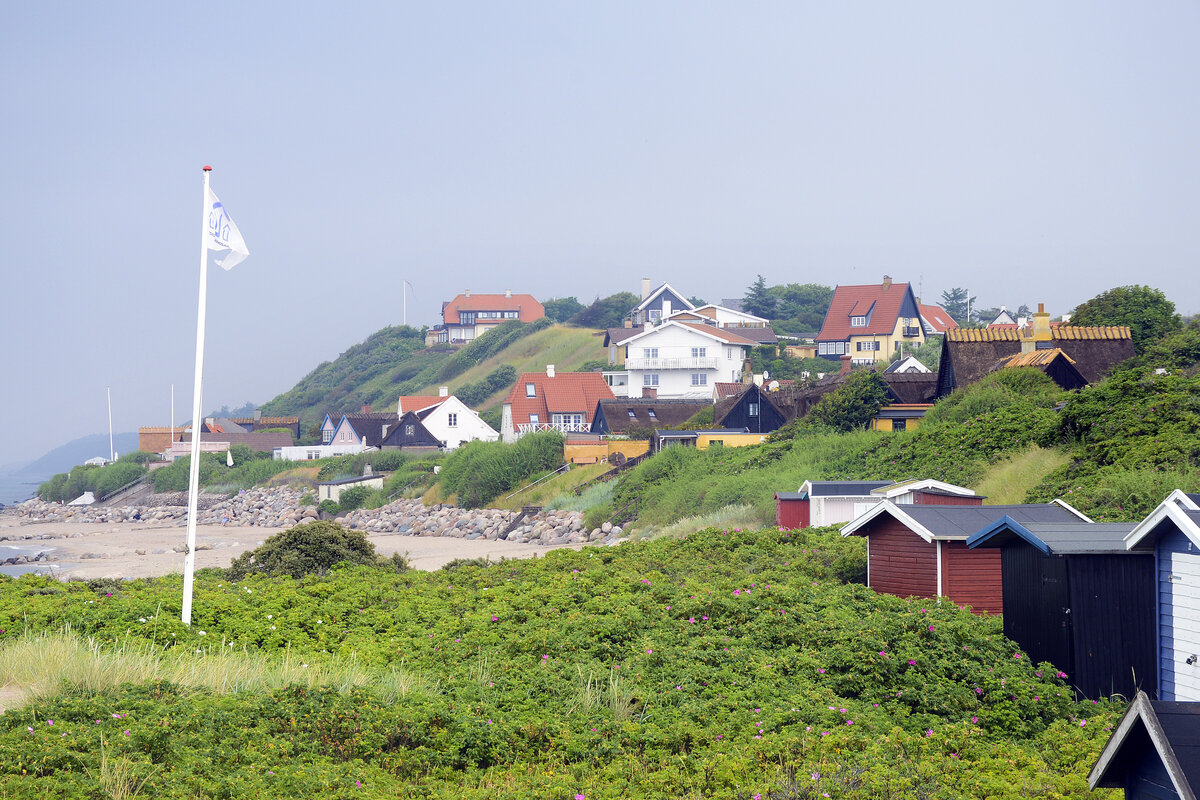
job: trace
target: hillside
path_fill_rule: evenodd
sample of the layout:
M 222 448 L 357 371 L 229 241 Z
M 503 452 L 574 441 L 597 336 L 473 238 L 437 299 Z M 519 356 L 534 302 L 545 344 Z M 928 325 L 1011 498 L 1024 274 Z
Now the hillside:
M 292 388 L 261 406 L 265 415 L 299 415 L 305 430 L 319 423 L 327 411 L 352 412 L 367 403 L 380 410 L 393 407 L 399 395 L 436 394 L 438 386 L 449 386 L 452 392 L 481 381 L 498 366 L 509 365 L 519 372 L 540 370 L 552 362 L 562 371 L 577 369 L 587 361 L 605 356 L 599 340 L 592 330 L 550 324 L 548 320 L 527 324 L 516 322 L 504 323 L 463 348 L 444 346 L 425 348 L 422 331 L 400 325 L 384 328 L 342 353 L 337 359 L 319 365 Z M 479 407 L 494 407 L 508 387 L 492 393 Z

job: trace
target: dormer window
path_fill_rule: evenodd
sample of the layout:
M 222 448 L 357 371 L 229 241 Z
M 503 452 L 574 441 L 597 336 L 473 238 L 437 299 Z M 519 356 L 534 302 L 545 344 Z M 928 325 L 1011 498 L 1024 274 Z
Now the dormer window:
M 864 316 L 852 316 L 850 321 L 851 327 L 865 327 L 867 324 L 867 318 Z
M 634 409 L 630 408 L 628 410 L 628 415 L 630 419 L 635 419 L 636 415 Z
M 536 397 L 536 385 L 533 383 L 527 383 L 525 389 L 526 387 L 526 397 Z

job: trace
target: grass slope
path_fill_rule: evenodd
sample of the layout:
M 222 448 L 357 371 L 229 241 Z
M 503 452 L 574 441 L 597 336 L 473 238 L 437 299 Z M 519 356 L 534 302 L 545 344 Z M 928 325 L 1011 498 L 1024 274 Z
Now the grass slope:
M 994 464 L 972 488 L 985 497 L 984 503 L 988 505 L 1023 504 L 1029 492 L 1040 484 L 1055 470 L 1068 463 L 1070 459 L 1062 449 L 1043 448 L 1033 445 L 1029 449 Z

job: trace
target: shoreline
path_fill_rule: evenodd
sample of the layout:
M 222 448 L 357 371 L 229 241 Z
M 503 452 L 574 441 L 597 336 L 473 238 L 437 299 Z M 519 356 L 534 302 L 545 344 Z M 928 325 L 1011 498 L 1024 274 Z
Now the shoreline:
M 134 579 L 182 574 L 186 528 L 173 524 L 129 522 L 71 522 L 51 521 L 31 522 L 3 514 L 0 518 L 0 537 L 8 537 L 0 545 L 21 549 L 32 558 L 36 550 L 47 554 L 44 559 L 14 566 L 29 572 L 48 573 L 61 580 L 107 578 Z M 507 541 L 367 531 L 367 537 L 382 558 L 398 552 L 407 555 L 412 568 L 431 572 L 458 558 L 486 558 L 494 560 L 531 557 L 562 548 L 581 549 L 586 543 L 540 544 Z M 277 528 L 212 524 L 197 526 L 196 568 L 228 567 L 234 558 L 261 545 L 265 539 L 281 531 Z

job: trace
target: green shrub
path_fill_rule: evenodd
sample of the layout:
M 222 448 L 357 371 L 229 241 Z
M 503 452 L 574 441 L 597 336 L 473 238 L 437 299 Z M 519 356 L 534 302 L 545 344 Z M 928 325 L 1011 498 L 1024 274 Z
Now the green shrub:
M 318 511 L 322 513 L 333 514 L 339 513 L 341 509 L 337 501 L 330 499 L 324 499 L 318 505 Z
M 371 487 L 365 486 L 355 486 L 344 490 L 340 493 L 338 503 L 341 511 L 351 511 L 363 507 L 368 497 L 372 491 Z
M 477 508 L 505 492 L 514 488 L 529 477 L 562 465 L 564 436 L 554 430 L 526 435 L 514 443 L 472 441 L 458 448 L 446 459 L 438 480 L 446 495 L 457 495 L 459 505 L 465 508 Z
M 333 522 L 316 521 L 296 525 L 270 537 L 261 546 L 238 557 L 226 572 L 229 579 L 240 580 L 251 574 L 299 578 L 308 575 L 326 575 L 335 564 L 344 563 L 373 565 L 377 563 L 375 548 L 367 539 L 365 533 L 346 529 Z
M 512 385 L 518 377 L 517 369 L 510 365 L 500 365 L 479 382 L 460 387 L 455 393 L 459 400 L 471 407 L 475 407 L 484 402 L 494 394 Z

